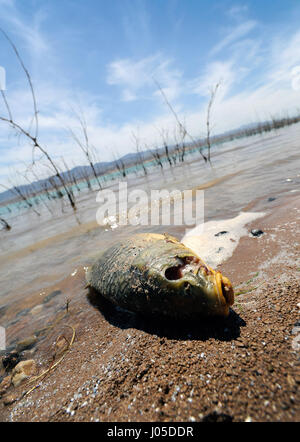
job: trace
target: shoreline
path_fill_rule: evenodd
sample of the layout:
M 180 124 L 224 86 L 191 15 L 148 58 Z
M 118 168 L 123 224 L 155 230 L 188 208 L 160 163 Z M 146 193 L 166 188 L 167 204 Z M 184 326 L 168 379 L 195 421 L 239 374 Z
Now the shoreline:
M 67 277 L 48 290 L 61 291 L 62 297 L 59 303 L 55 297 L 45 304 L 49 308 L 56 303 L 57 317 L 53 327 L 47 331 L 33 348 L 24 351 L 23 359 L 35 359 L 38 374 L 50 366 L 57 338 L 64 334 L 69 341 L 72 327 L 76 330 L 75 341 L 60 364 L 41 381 L 40 386 L 25 397 L 21 397 L 26 388 L 26 381 L 18 387 L 9 387 L 0 398 L 0 420 L 5 421 L 89 421 L 126 422 L 155 421 L 176 422 L 226 419 L 236 421 L 298 421 L 300 417 L 299 384 L 299 351 L 296 340 L 300 309 L 299 215 L 300 211 L 300 196 L 290 195 L 283 200 L 270 202 L 266 215 L 247 225 L 247 230 L 260 229 L 265 233 L 257 238 L 247 234 L 241 238 L 231 257 L 217 268 L 232 281 L 235 289 L 235 302 L 228 320 L 206 321 L 199 324 L 160 324 L 154 321 L 146 321 L 132 314 L 104 305 L 95 305 L 84 289 L 84 271 L 80 268 L 73 278 Z M 65 309 L 66 294 L 72 290 L 77 294 L 71 300 L 67 313 Z M 28 301 L 29 309 L 34 308 L 35 297 Z M 3 405 L 12 394 L 15 399 L 11 404 Z M 251 208 L 254 212 L 258 201 Z

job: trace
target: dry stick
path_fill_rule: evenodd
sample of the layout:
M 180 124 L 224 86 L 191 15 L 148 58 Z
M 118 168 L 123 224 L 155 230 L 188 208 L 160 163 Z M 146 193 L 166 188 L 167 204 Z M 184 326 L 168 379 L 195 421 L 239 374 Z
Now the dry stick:
M 44 190 L 49 201 L 51 200 L 51 196 L 48 191 L 48 188 L 47 181 L 42 181 L 41 185 Z M 30 171 L 35 179 L 37 180 L 35 181 L 39 181 L 40 179 L 36 173 L 34 171 L 32 166 L 30 169 Z M 53 213 L 49 206 L 48 206 L 45 201 L 44 203 L 50 212 L 52 215 Z
M 30 75 L 27 69 L 24 64 L 22 59 L 15 45 L 14 44 L 2 28 L 0 28 L 0 30 L 9 43 L 10 45 L 13 49 L 16 55 L 18 60 L 20 63 L 23 70 L 24 71 L 28 81 L 31 92 L 33 103 L 34 113 L 34 117 L 36 126 L 35 133 L 35 138 L 37 138 L 38 132 L 38 113 L 36 99 L 34 90 Z M 12 118 L 10 113 L 9 111 L 10 116 L 10 120 L 12 120 Z
M 174 153 L 175 151 L 175 155 L 173 155 L 173 160 L 175 165 L 176 163 L 176 158 L 178 155 L 179 161 L 184 162 L 185 150 L 185 144 L 184 142 L 185 134 L 181 134 L 181 141 L 178 141 L 176 132 L 176 128 L 174 131 L 174 138 L 176 143 Z
M 161 157 L 157 149 L 155 150 L 150 150 L 151 154 L 155 161 L 157 165 L 159 165 L 163 171 L 163 165 L 161 159 L 160 159 Z
M 44 200 L 33 190 L 32 193 L 33 196 L 39 198 L 41 201 L 52 215 L 53 215 L 53 212 L 52 211 Z M 24 174 L 23 174 L 20 172 L 19 172 L 30 185 L 32 185 L 32 183 L 28 177 L 27 177 L 26 173 Z M 32 170 L 31 171 L 32 173 Z
M 10 119 L 0 116 L 0 120 L 6 122 L 21 133 L 31 140 L 36 148 L 38 148 L 45 156 L 53 168 L 56 173 L 56 175 L 65 191 L 69 200 L 70 204 L 74 211 L 76 211 L 76 206 L 72 196 L 69 191 L 57 167 L 48 153 L 38 142 L 37 139 L 25 130 L 18 124 L 14 121 Z
M 139 140 L 138 135 L 135 134 L 133 130 L 132 132 L 132 136 L 134 140 L 136 146 L 136 150 L 138 157 L 139 160 L 137 164 L 141 164 L 144 172 L 144 175 L 147 176 L 148 174 L 147 170 L 144 164 L 144 161 L 142 153 L 140 149 L 140 144 Z
M 78 192 L 80 192 L 80 190 L 81 190 L 79 185 L 77 181 L 78 177 L 78 175 L 76 179 L 76 172 L 71 170 L 70 172 L 73 182 L 76 187 Z M 76 165 L 73 160 L 72 163 L 72 167 L 73 169 L 77 166 Z
M 45 181 L 41 183 L 42 188 L 43 188 L 46 195 L 49 201 L 51 201 L 52 198 L 53 200 L 53 198 L 48 190 L 48 183 L 49 182 Z
M 61 159 L 63 163 L 65 168 L 65 172 L 67 176 L 68 183 L 72 185 L 73 180 L 72 177 L 71 172 L 68 165 L 67 164 L 65 160 L 62 155 Z M 73 195 L 73 192 L 72 187 L 70 191 Z
M 95 178 L 97 182 L 100 189 L 101 191 L 102 187 L 101 184 L 95 169 L 91 156 L 90 150 L 90 146 L 86 122 L 83 116 L 76 115 L 79 121 L 81 129 L 83 134 L 84 140 L 84 145 L 70 128 L 69 130 L 72 136 L 75 141 L 84 153 L 92 169 Z
M 21 134 L 25 135 L 29 139 L 33 142 L 33 149 L 32 153 L 33 157 L 33 165 L 34 163 L 34 149 L 36 148 L 40 150 L 46 157 L 52 166 L 65 190 L 72 208 L 75 212 L 76 208 L 75 203 L 65 184 L 63 179 L 60 175 L 58 170 L 55 164 L 50 156 L 47 152 L 39 143 L 37 139 L 38 133 L 38 114 L 35 95 L 33 86 L 30 75 L 27 69 L 24 64 L 22 59 L 16 47 L 4 31 L 0 27 L 0 30 L 7 40 L 13 49 L 18 59 L 27 78 L 30 88 L 33 101 L 34 113 L 34 117 L 36 122 L 36 126 L 35 135 L 30 135 L 32 134 L 14 121 L 11 110 L 5 95 L 4 91 L 1 91 L 2 97 L 4 101 L 8 114 L 8 118 L 0 116 L 0 120 L 9 124 L 10 125 Z
M 187 132 L 186 134 L 186 131 L 181 133 L 181 142 L 179 150 L 180 156 L 180 161 L 183 162 L 184 162 L 185 152 L 186 154 L 186 148 L 185 139 Z
M 126 176 L 126 167 L 124 163 L 120 157 L 118 160 L 114 152 L 113 154 L 113 156 L 115 163 L 116 167 L 121 175 L 125 178 Z
M 210 152 L 211 148 L 210 137 L 210 114 L 211 110 L 216 94 L 218 87 L 219 89 L 220 83 L 221 82 L 218 82 L 215 87 L 215 88 L 211 90 L 211 95 L 210 100 L 208 105 L 207 114 L 206 127 L 207 125 L 207 139 L 208 155 L 207 160 L 208 158 L 209 163 L 211 163 L 211 159 Z
M 30 198 L 38 198 L 38 197 L 31 182 L 29 181 L 30 186 L 27 190 L 26 194 L 23 194 L 20 189 L 19 187 L 14 186 L 14 188 L 21 197 L 26 199 L 27 204 L 29 204 L 32 209 L 39 217 L 41 215 L 34 207 L 35 202 L 32 203 L 27 200 Z M 20 172 L 19 173 L 23 176 Z
M 167 98 L 164 92 L 158 82 L 154 79 L 154 80 L 164 99 L 171 112 L 174 116 L 178 125 L 179 129 L 182 134 L 186 134 L 184 136 L 188 135 L 188 136 L 195 145 L 197 145 L 197 143 L 195 139 L 190 135 L 180 121 L 178 116 L 170 103 Z M 201 148 L 199 151 L 205 162 L 207 162 L 207 158 L 203 153 Z
M 80 188 L 77 182 L 76 175 L 75 177 L 75 172 L 72 172 L 70 169 L 69 173 L 70 171 L 70 175 L 71 179 L 77 190 L 77 192 L 80 192 Z
M 3 227 L 7 230 L 10 230 L 11 228 L 11 227 L 7 222 L 5 219 L 1 218 L 0 217 L 0 222 L 5 226 Z
M 39 217 L 40 215 L 40 213 L 34 209 L 33 205 L 29 202 L 27 198 L 18 187 L 12 184 L 13 187 L 11 189 L 6 186 L 2 184 L 0 184 L 0 186 L 4 188 L 5 190 L 12 191 L 15 195 L 20 197 L 25 203 L 28 207 L 28 208 L 33 210 Z
M 168 132 L 166 130 L 162 129 L 158 129 L 159 132 L 161 136 L 163 143 L 165 151 L 166 156 L 169 163 L 170 167 L 172 167 L 172 161 L 170 157 L 168 144 L 167 140 L 168 136 Z
M 59 187 L 55 181 L 55 177 L 49 177 L 48 180 L 51 185 L 53 189 L 55 189 L 57 197 L 60 199 L 63 198 L 63 194 L 59 188 Z
M 75 198 L 74 195 L 74 193 L 72 187 L 72 181 L 73 181 L 71 173 L 68 166 L 63 157 L 62 156 L 62 160 L 66 169 L 66 171 L 69 183 L 71 184 L 71 187 L 70 192 L 73 198 Z M 75 217 L 75 218 L 78 224 L 81 224 L 81 222 L 76 213 L 75 215 L 74 213 Z
M 13 118 L 12 117 L 11 111 L 8 104 L 6 97 L 6 96 L 3 90 L 1 90 L 1 94 L 6 108 L 9 116 L 9 119 L 11 122 Z
M 121 158 L 120 157 L 118 161 L 120 162 L 123 176 L 124 178 L 126 175 L 126 168 L 125 164 Z
M 184 158 L 186 149 L 185 141 L 184 141 L 187 134 L 186 130 L 183 131 L 179 126 L 179 134 L 181 138 L 182 139 L 178 140 L 176 130 L 176 126 L 174 129 L 174 138 L 176 143 L 175 148 L 175 155 L 173 155 L 173 160 L 175 165 L 176 163 L 176 158 L 178 155 L 179 162 L 184 162 Z M 182 126 L 185 127 L 185 126 L 186 125 Z
M 82 169 L 79 169 L 78 174 L 80 175 L 81 179 L 85 180 L 87 184 L 88 189 L 91 190 L 92 188 L 88 173 L 87 172 L 85 168 L 86 167 L 82 167 Z
M 64 358 L 66 354 L 70 349 L 73 344 L 75 337 L 75 330 L 73 326 L 67 325 L 65 325 L 71 328 L 73 332 L 72 337 L 66 350 L 60 359 L 55 363 L 49 367 L 49 368 L 39 375 L 30 380 L 28 384 L 29 384 L 36 381 L 41 378 L 45 377 L 45 376 L 56 368 L 61 362 Z M 23 397 L 28 395 L 29 394 L 34 390 L 39 387 L 40 384 L 37 384 L 29 390 L 23 395 Z

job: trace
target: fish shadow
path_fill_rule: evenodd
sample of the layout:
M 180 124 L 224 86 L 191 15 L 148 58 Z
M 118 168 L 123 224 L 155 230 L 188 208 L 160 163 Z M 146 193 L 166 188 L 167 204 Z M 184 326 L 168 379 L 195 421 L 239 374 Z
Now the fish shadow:
M 126 310 L 113 304 L 96 291 L 89 286 L 87 297 L 91 305 L 98 310 L 110 324 L 121 329 L 126 329 L 133 328 L 141 330 L 153 335 L 157 335 L 158 337 L 179 340 L 199 340 L 204 341 L 213 338 L 222 341 L 230 341 L 240 337 L 240 328 L 246 325 L 246 322 L 231 308 L 228 317 L 224 318 L 220 317 L 200 318 L 196 320 L 185 320 L 171 319 L 164 317 L 149 317 Z

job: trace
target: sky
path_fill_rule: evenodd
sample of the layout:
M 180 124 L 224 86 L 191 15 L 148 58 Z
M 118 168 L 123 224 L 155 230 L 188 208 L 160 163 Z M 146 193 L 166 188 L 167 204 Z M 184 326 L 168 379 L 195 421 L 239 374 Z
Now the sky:
M 135 139 L 139 140 L 141 150 L 162 145 L 162 132 L 172 142 L 179 137 L 175 119 L 165 101 L 160 87 L 180 119 L 193 137 L 205 136 L 206 113 L 212 87 L 220 83 L 211 113 L 211 123 L 213 135 L 288 112 L 293 113 L 300 105 L 300 0 L 251 0 L 247 1 L 213 0 L 0 0 L 0 26 L 14 43 L 31 77 L 37 101 L 39 124 L 39 142 L 62 168 L 62 156 L 70 168 L 86 163 L 86 158 L 76 143 L 71 132 L 83 141 L 79 119 L 85 120 L 90 143 L 98 161 L 110 161 L 115 157 L 135 150 Z M 0 185 L 23 184 L 34 157 L 40 175 L 47 176 L 51 172 L 43 156 L 4 122 L 0 122 Z M 0 33 L 0 79 L 4 68 L 6 76 L 5 93 L 15 121 L 34 132 L 32 97 L 26 77 L 15 54 L 4 35 Z M 7 117 L 6 106 L 0 101 L 0 116 Z

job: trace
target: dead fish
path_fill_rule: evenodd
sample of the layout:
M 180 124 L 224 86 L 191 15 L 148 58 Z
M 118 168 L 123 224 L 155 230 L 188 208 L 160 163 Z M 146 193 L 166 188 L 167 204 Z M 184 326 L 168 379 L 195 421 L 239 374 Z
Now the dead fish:
M 203 262 L 200 257 L 174 237 L 166 235 L 148 233 L 146 234 L 137 234 L 114 245 L 99 256 L 86 274 L 88 285 L 113 303 L 130 311 L 150 315 L 166 316 L 175 318 L 190 319 L 196 318 L 200 315 L 208 316 L 212 315 L 225 316 L 229 315 L 229 308 L 234 302 L 234 295 L 232 286 L 228 278 L 224 277 L 219 271 L 215 271 Z

